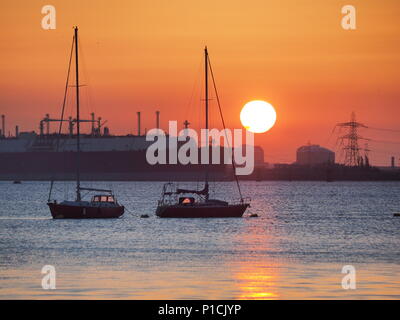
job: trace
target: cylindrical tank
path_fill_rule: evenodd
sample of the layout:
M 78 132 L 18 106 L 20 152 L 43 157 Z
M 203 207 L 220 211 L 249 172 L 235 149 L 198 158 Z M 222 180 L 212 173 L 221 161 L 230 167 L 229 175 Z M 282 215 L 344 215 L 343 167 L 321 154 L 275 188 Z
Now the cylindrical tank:
M 302 165 L 328 164 L 333 164 L 335 161 L 335 153 L 332 151 L 322 147 L 318 145 L 307 145 L 301 147 L 297 149 L 296 159 L 296 163 Z

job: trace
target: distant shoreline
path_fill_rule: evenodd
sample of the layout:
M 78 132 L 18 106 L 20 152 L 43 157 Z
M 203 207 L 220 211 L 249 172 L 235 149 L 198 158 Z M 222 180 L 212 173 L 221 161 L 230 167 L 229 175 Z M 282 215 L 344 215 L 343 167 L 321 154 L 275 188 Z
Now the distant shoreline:
M 242 181 L 325 181 L 329 182 L 338 181 L 400 181 L 400 170 L 396 168 L 384 170 L 374 167 L 346 167 L 340 165 L 307 167 L 309 166 L 284 165 L 273 168 L 261 168 L 257 167 L 251 175 L 245 176 L 237 176 Z M 131 172 L 101 172 L 81 173 L 81 179 L 88 181 L 200 181 L 203 176 L 202 170 L 192 171 L 176 170 L 166 171 L 162 171 L 158 169 L 153 171 Z M 0 174 L 0 181 L 48 181 L 52 180 L 59 181 L 75 181 L 75 172 L 61 173 L 53 174 L 49 172 L 29 173 L 18 173 Z M 214 171 L 211 178 L 214 181 L 233 181 L 233 171 L 225 169 L 226 170 Z

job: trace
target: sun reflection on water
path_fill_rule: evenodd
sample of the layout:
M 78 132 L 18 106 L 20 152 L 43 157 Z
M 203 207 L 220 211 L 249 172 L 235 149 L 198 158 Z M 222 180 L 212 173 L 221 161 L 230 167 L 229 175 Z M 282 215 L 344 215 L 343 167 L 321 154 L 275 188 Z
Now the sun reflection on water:
M 268 253 L 273 251 L 272 243 L 274 242 L 273 235 L 265 228 L 264 224 L 249 222 L 246 232 L 240 233 L 240 244 L 250 253 L 249 258 L 238 261 L 233 276 L 238 287 L 238 299 L 279 299 L 278 286 L 280 276 L 278 271 L 280 267 L 278 263 Z

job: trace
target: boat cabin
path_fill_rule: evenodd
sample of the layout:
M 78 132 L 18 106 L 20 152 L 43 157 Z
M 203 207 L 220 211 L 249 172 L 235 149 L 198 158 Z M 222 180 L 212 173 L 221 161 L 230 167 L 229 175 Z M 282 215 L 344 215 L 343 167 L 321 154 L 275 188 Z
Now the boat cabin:
M 92 197 L 92 202 L 96 202 L 111 203 L 115 203 L 115 199 L 113 195 L 96 195 Z
M 180 197 L 179 200 L 179 204 L 182 205 L 193 205 L 195 202 L 195 198 L 193 197 Z

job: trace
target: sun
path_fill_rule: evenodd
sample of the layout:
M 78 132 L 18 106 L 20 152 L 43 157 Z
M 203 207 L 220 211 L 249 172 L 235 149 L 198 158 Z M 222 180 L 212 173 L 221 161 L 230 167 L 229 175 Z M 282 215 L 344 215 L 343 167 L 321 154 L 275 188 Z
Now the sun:
M 255 100 L 249 102 L 245 104 L 241 111 L 240 115 L 240 119 L 243 126 L 249 131 L 255 133 L 263 133 L 271 129 L 274 125 L 276 121 L 276 112 L 274 108 L 270 103 L 260 100 Z

